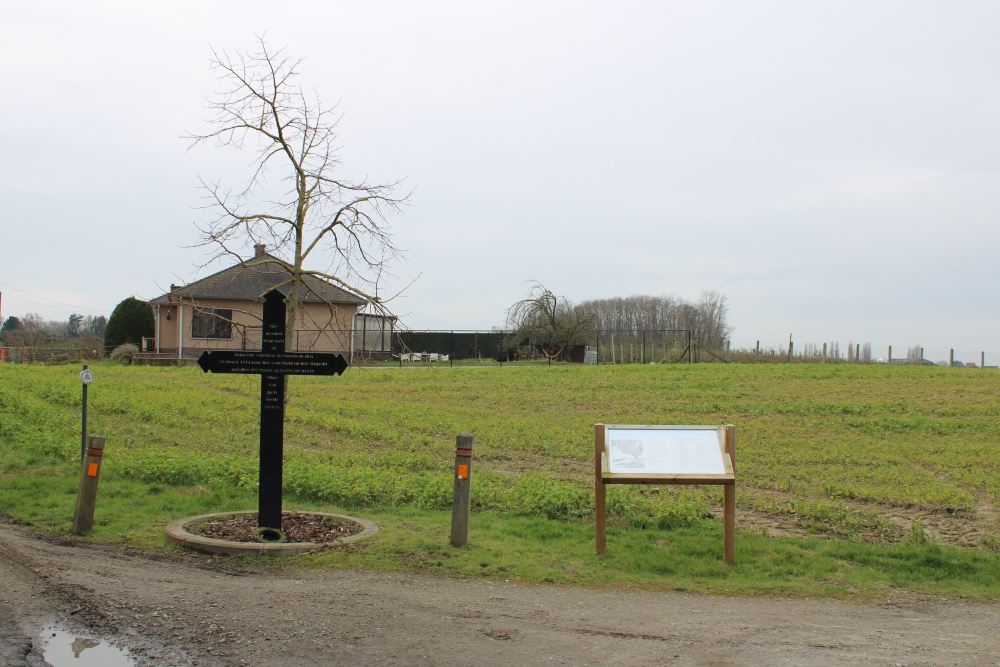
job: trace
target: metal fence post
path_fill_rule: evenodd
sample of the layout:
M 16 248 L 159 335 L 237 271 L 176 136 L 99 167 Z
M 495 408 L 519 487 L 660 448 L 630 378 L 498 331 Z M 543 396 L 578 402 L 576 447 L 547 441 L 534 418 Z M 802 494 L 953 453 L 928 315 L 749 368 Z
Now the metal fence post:
M 88 383 L 83 381 L 82 396 L 82 427 L 81 450 L 81 461 L 85 458 L 87 439 L 88 396 Z M 88 370 L 88 365 L 84 363 L 83 368 L 84 372 Z

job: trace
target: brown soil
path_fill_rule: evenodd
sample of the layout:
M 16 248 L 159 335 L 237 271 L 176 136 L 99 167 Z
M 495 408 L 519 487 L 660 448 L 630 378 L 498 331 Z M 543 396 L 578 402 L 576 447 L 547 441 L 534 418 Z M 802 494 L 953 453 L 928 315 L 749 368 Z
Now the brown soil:
M 363 532 L 364 528 L 359 522 L 314 514 L 302 514 L 295 512 L 283 512 L 281 522 L 282 531 L 286 534 L 288 543 L 311 543 L 322 544 L 335 542 L 340 539 Z M 258 527 L 258 513 L 253 513 L 237 514 L 187 526 L 189 532 L 209 538 L 247 543 L 255 542 L 253 531 Z
M 1000 604 L 909 597 L 890 604 L 868 605 L 827 600 L 716 597 L 704 595 L 526 585 L 497 580 L 471 580 L 422 575 L 303 569 L 309 555 L 281 561 L 240 560 L 173 551 L 151 553 L 96 545 L 73 539 L 44 537 L 0 520 L 0 663 L 6 667 L 42 666 L 37 650 L 39 629 L 52 622 L 89 637 L 111 638 L 133 650 L 141 667 L 312 667 L 332 665 L 798 665 L 806 667 L 833 665 L 928 667 L 932 665 L 995 665 L 1000 651 Z
M 997 508 L 985 501 L 980 502 L 975 511 L 941 508 L 910 507 L 850 500 L 846 504 L 855 509 L 873 512 L 887 519 L 894 527 L 889 535 L 863 535 L 866 540 L 897 542 L 911 538 L 915 527 L 921 528 L 929 539 L 941 544 L 966 548 L 978 548 L 995 545 L 1000 537 Z M 769 536 L 807 536 L 822 537 L 823 533 L 814 533 L 809 530 L 809 522 L 790 514 L 761 512 L 741 509 L 737 511 L 740 527 L 765 530 Z M 772 490 L 754 489 L 755 494 L 770 497 L 780 501 L 793 499 L 792 495 Z M 714 508 L 713 513 L 721 520 L 722 508 Z

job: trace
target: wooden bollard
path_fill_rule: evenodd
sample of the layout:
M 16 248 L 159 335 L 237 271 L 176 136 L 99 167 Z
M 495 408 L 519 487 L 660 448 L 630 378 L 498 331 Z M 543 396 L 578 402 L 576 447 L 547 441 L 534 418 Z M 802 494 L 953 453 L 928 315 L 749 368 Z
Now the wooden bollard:
M 456 437 L 456 446 L 454 480 L 453 511 L 450 545 L 454 547 L 466 546 L 468 539 L 468 532 L 471 498 L 471 481 L 473 437 L 471 433 L 464 432 Z
M 105 442 L 105 437 L 98 435 L 88 435 L 87 440 L 87 446 L 84 453 L 77 499 L 72 529 L 73 535 L 82 535 L 92 528 L 94 516 L 100 472 Z

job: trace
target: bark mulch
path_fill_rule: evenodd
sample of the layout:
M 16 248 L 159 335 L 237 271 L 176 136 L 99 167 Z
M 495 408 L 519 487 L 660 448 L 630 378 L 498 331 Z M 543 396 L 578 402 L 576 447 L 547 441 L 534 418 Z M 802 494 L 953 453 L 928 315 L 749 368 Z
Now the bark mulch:
M 363 532 L 364 528 L 360 523 L 346 519 L 310 514 L 302 514 L 295 512 L 282 512 L 282 530 L 287 536 L 289 543 L 326 543 Z M 258 513 L 234 515 L 186 527 L 191 532 L 208 538 L 249 543 L 254 542 L 253 532 L 258 526 Z

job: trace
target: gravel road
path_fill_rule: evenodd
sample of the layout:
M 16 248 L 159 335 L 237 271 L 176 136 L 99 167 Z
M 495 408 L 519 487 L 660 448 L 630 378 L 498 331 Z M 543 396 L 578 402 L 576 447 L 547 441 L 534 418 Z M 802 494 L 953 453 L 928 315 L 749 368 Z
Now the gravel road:
M 938 600 L 867 606 L 837 601 L 729 598 L 689 594 L 613 591 L 413 575 L 306 571 L 298 568 L 229 563 L 194 554 L 137 552 L 40 536 L 22 527 L 0 521 L 0 664 L 13 667 L 44 665 L 38 635 L 51 622 L 83 636 L 110 638 L 130 649 L 140 665 L 218 667 L 301 667 L 339 665 L 920 665 L 1000 665 L 1000 605 Z

